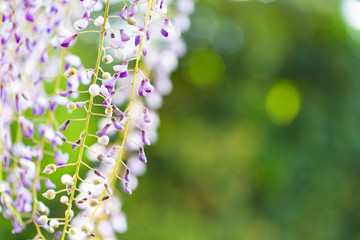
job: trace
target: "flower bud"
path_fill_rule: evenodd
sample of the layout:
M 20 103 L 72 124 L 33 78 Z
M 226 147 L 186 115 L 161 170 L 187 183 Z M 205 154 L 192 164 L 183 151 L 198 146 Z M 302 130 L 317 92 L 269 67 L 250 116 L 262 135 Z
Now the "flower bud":
M 118 109 L 116 105 L 112 105 L 112 108 L 115 114 L 119 117 L 123 117 L 124 116 L 123 112 L 119 109 Z
M 64 195 L 65 196 L 61 196 L 60 201 L 61 203 L 67 205 L 69 202 L 69 198 L 68 197 Z
M 122 19 L 125 20 L 127 19 L 127 16 L 128 8 L 126 4 L 120 12 L 120 14 L 119 14 Z
M 67 139 L 63 133 L 62 135 L 62 133 L 57 131 L 56 133 L 56 137 L 57 135 L 62 141 L 66 142 L 67 140 Z
M 61 182 L 65 185 L 71 184 L 73 182 L 73 178 L 68 174 L 64 174 L 61 178 Z
M 98 205 L 99 201 L 96 199 L 89 199 L 88 203 L 90 207 L 94 207 Z
M 144 88 L 145 92 L 149 93 L 153 91 L 154 91 L 154 87 L 151 85 L 150 80 L 151 79 L 145 79 Z
M 76 74 L 76 70 L 74 68 L 70 68 L 64 72 L 64 76 L 69 77 L 74 76 Z
M 149 123 L 151 123 L 151 121 L 149 113 L 147 108 L 145 108 L 144 111 L 144 118 L 143 116 L 144 122 Z
M 148 139 L 145 131 L 143 129 L 142 131 L 142 141 L 145 145 L 149 146 L 150 144 L 150 143 L 149 139 Z
M 112 56 L 110 55 L 104 55 L 102 59 L 102 61 L 106 64 L 110 64 L 113 60 Z
M 170 21 L 170 19 L 165 19 L 163 26 L 161 30 L 161 34 L 165 37 L 169 37 L 168 36 L 172 37 L 176 35 L 175 31 Z
M 130 177 L 129 179 L 130 174 L 130 170 L 127 168 L 125 173 L 124 180 L 128 182 L 130 181 Z
M 66 120 L 59 128 L 60 131 L 65 131 L 71 122 L 71 120 Z
M 106 190 L 109 194 L 110 195 L 114 194 L 113 193 L 113 192 L 110 186 L 109 185 L 105 183 L 104 186 Z
M 135 46 L 138 46 L 140 44 L 141 40 L 141 35 L 137 35 L 135 38 Z
M 69 230 L 69 234 L 72 235 L 76 235 L 77 233 L 77 229 L 75 228 L 70 228 Z
M 58 228 L 59 226 L 59 221 L 56 219 L 52 219 L 51 221 L 50 219 L 49 225 L 54 228 Z
M 102 75 L 102 77 L 104 80 L 109 79 L 111 78 L 111 74 L 108 72 L 104 72 Z
M 111 125 L 110 124 L 106 124 L 104 127 L 104 128 L 101 129 L 96 132 L 96 134 L 100 136 L 105 135 L 107 131 Z
M 106 179 L 101 173 L 100 171 L 96 170 L 95 169 L 94 174 L 98 176 L 98 177 L 102 177 L 100 178 Z M 100 155 L 101 155 L 101 154 L 100 153 Z M 98 157 L 99 159 L 99 156 Z
M 44 197 L 50 200 L 54 199 L 56 195 L 56 192 L 52 189 L 49 190 L 41 195 L 45 196 Z
M 54 164 L 50 164 L 48 165 L 47 165 L 43 171 L 43 173 L 47 174 L 51 174 L 56 171 L 56 165 Z
M 113 112 L 112 107 L 109 105 L 108 105 L 105 110 L 105 113 L 107 117 L 111 117 Z
M 40 216 L 38 220 L 43 224 L 46 224 L 48 221 L 48 217 L 44 215 Z
M 69 111 L 74 111 L 77 107 L 77 105 L 73 102 L 71 102 L 66 105 L 66 106 Z
M 106 135 L 104 135 L 99 138 L 98 139 L 98 143 L 101 145 L 107 145 L 109 142 L 109 137 Z
M 76 142 L 71 145 L 71 147 L 74 151 L 81 143 L 81 139 L 78 139 Z
M 111 119 L 115 128 L 118 130 L 124 130 L 124 126 L 119 122 L 121 121 L 119 121 L 114 117 L 111 118 Z
M 100 87 L 96 84 L 92 84 L 91 86 L 90 84 L 89 91 L 89 92 L 93 97 L 99 95 L 100 91 Z
M 135 18 L 131 17 L 127 18 L 126 20 L 128 24 L 133 26 L 137 26 L 137 23 Z
M 61 44 L 61 46 L 66 48 L 70 46 L 75 39 L 77 38 L 77 34 L 74 34 L 74 35 L 67 37 L 62 40 L 60 46 Z
M 41 213 L 46 214 L 47 210 L 47 208 L 43 202 L 39 201 L 36 203 L 36 209 Z
M 139 149 L 139 160 L 145 163 L 147 163 L 147 159 L 145 154 L 144 149 L 145 148 L 141 147 Z
M 76 106 L 77 108 L 81 108 L 85 106 L 86 103 L 84 102 L 76 102 Z
M 128 184 L 126 181 L 124 188 L 124 192 L 129 195 L 133 194 L 132 193 L 131 189 L 130 189 Z
M 70 210 L 68 220 L 69 221 L 73 218 L 74 214 L 73 210 Z M 66 210 L 65 213 L 65 218 L 68 214 L 68 210 Z

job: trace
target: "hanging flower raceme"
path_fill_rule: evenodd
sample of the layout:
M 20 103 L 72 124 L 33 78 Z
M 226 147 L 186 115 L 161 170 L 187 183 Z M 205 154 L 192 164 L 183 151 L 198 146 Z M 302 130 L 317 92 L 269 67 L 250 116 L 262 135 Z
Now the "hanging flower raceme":
M 55 239 L 87 239 L 94 236 L 99 236 L 104 239 L 116 239 L 114 234 L 126 231 L 126 218 L 121 206 L 119 187 L 126 194 L 132 194 L 138 183 L 137 177 L 144 174 L 148 160 L 145 154 L 146 147 L 156 141 L 159 121 L 156 111 L 161 104 L 161 97 L 171 89 L 170 75 L 177 65 L 177 58 L 185 53 L 182 40 L 176 32 L 184 30 L 174 21 L 175 29 L 166 15 L 167 7 L 163 0 L 137 1 L 122 1 L 120 8 L 113 7 L 112 1 L 81 0 L 80 4 L 70 1 L 60 1 L 20 0 L 1 3 L 0 36 L 1 40 L 0 75 L 1 94 L 0 115 L 0 151 L 2 161 L 0 174 L 6 178 L 1 184 L 0 200 L 5 218 L 11 219 L 14 233 L 19 233 L 27 226 L 35 226 L 37 239 L 48 239 L 51 233 Z M 71 49 L 89 38 L 92 43 L 100 41 L 94 66 L 85 67 L 78 56 L 71 54 Z M 174 5 L 179 10 L 171 11 L 184 17 L 191 13 L 192 0 L 180 1 Z M 63 215 L 55 216 L 47 205 L 50 201 L 59 201 L 63 210 Z M 45 82 L 55 86 L 51 92 L 45 87 Z M 56 185 L 54 177 L 59 175 L 61 183 Z M 112 9 L 122 9 L 115 15 L 111 15 Z

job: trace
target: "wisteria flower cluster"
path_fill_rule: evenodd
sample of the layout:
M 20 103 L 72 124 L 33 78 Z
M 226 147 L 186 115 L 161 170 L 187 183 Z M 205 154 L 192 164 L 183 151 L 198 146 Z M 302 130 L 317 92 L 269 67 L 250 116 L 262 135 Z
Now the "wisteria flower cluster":
M 127 231 L 126 217 L 122 210 L 121 194 L 132 194 L 138 183 L 137 177 L 146 171 L 147 158 L 145 152 L 146 147 L 156 140 L 159 118 L 156 112 L 162 103 L 162 96 L 169 93 L 172 87 L 170 76 L 177 66 L 178 58 L 184 55 L 186 47 L 179 34 L 189 28 L 189 18 L 194 6 L 193 0 L 166 1 L 162 0 L 82 0 L 78 1 L 62 0 L 5 0 L 0 3 L 0 82 L 1 90 L 0 113 L 0 199 L 3 216 L 11 221 L 14 234 L 22 232 L 25 227 L 35 227 L 37 233 L 34 239 L 87 239 L 93 237 L 100 239 L 117 239 L 115 234 Z M 80 58 L 70 52 L 73 46 L 77 47 L 78 41 L 98 43 L 97 52 L 94 66 L 84 66 Z M 55 212 L 51 206 L 57 206 Z

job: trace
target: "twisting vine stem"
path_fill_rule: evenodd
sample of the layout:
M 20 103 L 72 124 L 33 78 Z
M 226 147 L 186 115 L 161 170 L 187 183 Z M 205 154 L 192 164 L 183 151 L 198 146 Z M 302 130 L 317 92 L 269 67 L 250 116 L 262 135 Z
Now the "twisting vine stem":
M 69 218 L 73 200 L 74 200 L 75 190 L 76 192 L 76 186 L 78 178 L 82 158 L 85 145 L 86 138 L 88 134 L 88 130 L 90 119 L 94 96 L 90 95 L 90 99 L 89 106 L 85 122 L 85 126 L 84 131 L 82 142 L 80 147 L 78 159 L 76 164 L 76 168 L 74 182 L 71 190 L 71 194 L 70 199 L 68 205 L 67 213 L 65 217 L 65 220 L 64 227 L 62 235 L 61 240 L 64 240 L 69 222 Z M 94 77 L 93 84 L 95 84 L 97 80 L 97 77 L 99 69 L 104 38 L 104 34 L 106 29 L 106 20 L 107 22 L 109 8 L 110 0 L 107 0 L 106 3 L 104 16 L 103 27 L 102 25 L 100 44 L 98 51 L 98 53 L 96 65 L 94 72 Z
M 127 134 L 129 129 L 129 125 L 131 116 L 131 109 L 134 101 L 135 83 L 136 78 L 139 70 L 139 64 L 142 52 L 143 46 L 144 38 L 146 34 L 147 27 L 149 23 L 150 19 L 151 12 L 153 7 L 154 0 L 148 0 L 149 4 L 146 16 L 145 22 L 145 26 L 143 30 L 143 34 L 141 35 L 141 39 L 135 65 L 134 74 L 132 82 L 132 85 L 131 96 L 128 108 L 129 117 L 126 123 L 123 137 L 121 145 L 120 151 L 114 170 L 111 175 L 109 179 L 109 185 L 113 179 L 116 175 L 119 166 L 121 162 L 121 158 L 124 152 L 124 147 L 126 140 Z M 92 217 L 90 223 L 92 223 L 94 219 L 97 210 L 101 204 L 102 200 L 105 195 L 107 190 L 105 189 L 102 194 L 96 207 L 92 215 Z

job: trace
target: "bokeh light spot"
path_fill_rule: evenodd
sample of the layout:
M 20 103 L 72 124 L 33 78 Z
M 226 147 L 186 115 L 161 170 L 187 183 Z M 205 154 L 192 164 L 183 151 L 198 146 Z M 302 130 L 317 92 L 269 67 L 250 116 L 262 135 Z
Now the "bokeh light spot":
M 190 80 L 194 85 L 201 87 L 205 87 L 213 85 L 221 80 L 225 70 L 225 65 L 223 60 L 221 56 L 212 50 L 207 49 L 205 50 L 200 50 L 195 52 L 190 55 L 188 62 L 188 72 Z
M 360 17 L 359 13 L 360 9 L 360 1 L 356 0 L 343 0 L 342 3 L 342 11 L 346 21 L 350 26 L 358 30 L 360 30 Z
M 284 80 L 277 83 L 272 86 L 268 94 L 266 101 L 266 108 L 270 119 L 274 124 L 283 126 L 288 125 L 294 120 L 298 113 L 300 108 L 301 102 L 301 98 L 300 94 L 298 90 L 292 81 L 288 80 Z

